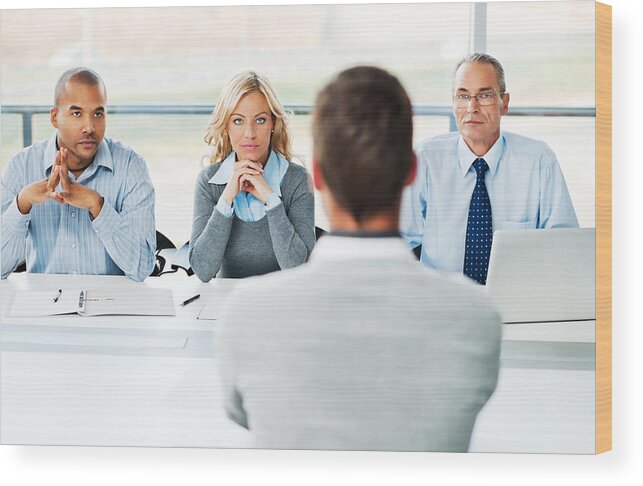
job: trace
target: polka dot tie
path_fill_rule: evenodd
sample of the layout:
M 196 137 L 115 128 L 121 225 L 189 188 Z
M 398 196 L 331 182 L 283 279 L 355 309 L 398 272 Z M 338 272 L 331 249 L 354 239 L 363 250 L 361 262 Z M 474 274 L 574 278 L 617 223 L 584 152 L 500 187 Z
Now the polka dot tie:
M 472 194 L 469 211 L 467 226 L 464 265 L 464 274 L 482 284 L 486 284 L 487 273 L 493 233 L 492 226 L 492 214 L 490 202 L 485 182 L 485 176 L 488 166 L 483 158 L 477 158 L 473 164 L 477 174 L 476 185 Z

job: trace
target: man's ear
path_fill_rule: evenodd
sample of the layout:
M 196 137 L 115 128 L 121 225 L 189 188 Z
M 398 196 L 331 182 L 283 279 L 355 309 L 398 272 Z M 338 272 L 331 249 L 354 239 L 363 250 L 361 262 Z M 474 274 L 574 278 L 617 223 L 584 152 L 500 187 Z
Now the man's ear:
M 313 172 L 314 186 L 318 191 L 322 191 L 325 185 L 325 182 L 323 178 L 322 172 L 316 159 L 313 156 L 312 162 Z
M 501 115 L 506 115 L 508 112 L 510 99 L 510 95 L 509 93 L 505 93 L 502 97 L 503 105 Z
M 54 128 L 58 128 L 58 124 L 57 119 L 58 111 L 57 107 L 52 107 L 50 110 L 50 121 L 52 125 Z
M 417 158 L 415 154 L 416 153 L 413 153 L 412 162 L 408 172 L 407 177 L 405 181 L 405 186 L 408 186 L 412 184 L 415 179 L 417 175 Z

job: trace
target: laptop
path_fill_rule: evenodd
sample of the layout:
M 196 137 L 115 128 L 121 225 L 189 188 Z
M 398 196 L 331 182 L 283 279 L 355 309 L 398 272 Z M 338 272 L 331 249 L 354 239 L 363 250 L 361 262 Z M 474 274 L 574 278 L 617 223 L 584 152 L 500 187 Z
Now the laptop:
M 486 288 L 501 312 L 503 322 L 509 323 L 590 320 L 595 319 L 595 228 L 562 228 L 556 229 L 521 230 L 498 230 L 494 232 L 489 264 Z

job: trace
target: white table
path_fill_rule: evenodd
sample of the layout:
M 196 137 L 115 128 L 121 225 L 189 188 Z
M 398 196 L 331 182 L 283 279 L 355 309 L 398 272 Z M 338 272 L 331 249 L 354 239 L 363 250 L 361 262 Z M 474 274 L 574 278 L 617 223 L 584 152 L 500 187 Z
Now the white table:
M 471 452 L 579 453 L 594 454 L 595 445 L 595 321 L 585 321 L 531 324 L 509 324 L 503 326 L 503 340 L 501 352 L 501 366 L 498 384 L 494 394 L 478 416 L 470 447 Z
M 228 419 L 224 414 L 213 347 L 219 321 L 196 320 L 198 313 L 218 285 L 228 286 L 230 281 L 202 284 L 195 278 L 177 274 L 148 279 L 141 285 L 123 277 L 63 276 L 16 274 L 0 284 L 1 347 L 0 364 L 0 441 L 5 444 L 37 444 L 244 448 L 253 446 L 251 434 Z M 589 453 L 594 451 L 594 321 L 583 322 L 505 325 L 500 377 L 496 392 L 479 416 L 471 443 L 471 451 Z M 23 289 L 56 289 L 63 285 L 80 285 L 88 287 L 144 285 L 174 289 L 177 317 L 104 316 L 98 317 L 62 316 L 32 319 L 7 317 L 8 307 L 14 292 Z M 202 298 L 184 308 L 177 304 L 199 292 Z

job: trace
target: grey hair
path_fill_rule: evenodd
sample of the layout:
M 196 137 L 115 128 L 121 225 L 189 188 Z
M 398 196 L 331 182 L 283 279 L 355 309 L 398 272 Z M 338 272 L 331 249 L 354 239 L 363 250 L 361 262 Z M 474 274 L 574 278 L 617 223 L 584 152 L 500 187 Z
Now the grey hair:
M 455 75 L 461 66 L 466 63 L 475 63 L 475 62 L 492 65 L 495 71 L 500 93 L 506 92 L 506 86 L 504 70 L 500 62 L 492 56 L 486 53 L 473 53 L 461 59 L 457 65 L 454 72 L 453 79 L 455 79 Z
M 85 67 L 75 67 L 64 72 L 56 83 L 54 95 L 54 106 L 57 106 L 64 91 L 66 83 L 70 81 L 75 81 L 85 85 L 94 86 L 101 86 L 105 95 L 106 95 L 106 90 L 105 85 L 101 77 L 94 71 Z

